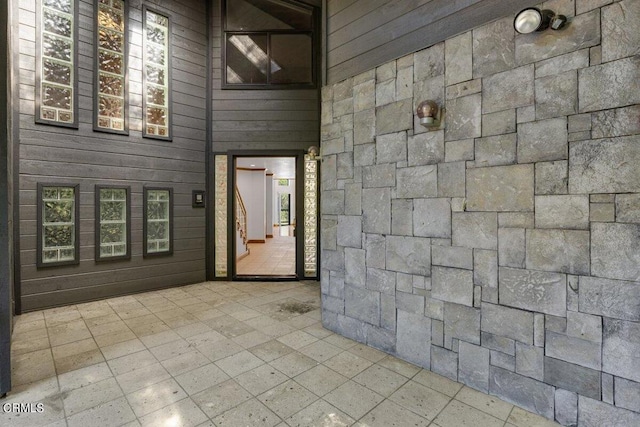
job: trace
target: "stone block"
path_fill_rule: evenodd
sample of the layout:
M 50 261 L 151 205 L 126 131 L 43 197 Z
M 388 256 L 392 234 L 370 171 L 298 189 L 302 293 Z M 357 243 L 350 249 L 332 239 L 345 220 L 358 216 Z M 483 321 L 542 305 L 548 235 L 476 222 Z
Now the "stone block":
M 340 136 L 339 138 L 330 139 L 322 141 L 322 147 L 321 151 L 323 156 L 328 156 L 334 154 L 340 153 L 345 151 L 344 146 L 344 137 Z
M 515 372 L 516 368 L 516 361 L 515 356 L 511 356 L 504 353 L 498 352 L 499 351 L 490 350 L 490 365 L 498 367 L 507 370 L 511 372 Z
M 589 131 L 584 131 L 580 132 L 568 133 L 567 138 L 568 142 L 582 141 L 585 140 L 591 139 L 591 132 Z
M 640 223 L 640 192 L 635 194 L 617 194 L 615 200 L 615 206 L 618 222 L 625 222 Z
M 338 216 L 337 237 L 337 245 L 355 248 L 361 248 L 362 244 L 362 216 L 344 216 Z
M 625 0 L 617 2 L 602 9 L 602 59 L 604 63 L 626 57 L 640 54 L 640 4 L 635 0 Z
M 404 273 L 431 276 L 431 271 L 430 260 L 431 256 L 430 251 L 430 240 L 426 238 L 414 237 L 386 236 L 386 266 L 388 270 Z
M 323 101 L 321 104 L 321 126 L 330 125 L 333 121 L 333 102 L 331 101 Z
M 366 234 L 365 239 L 366 263 L 367 267 L 383 269 L 385 268 L 385 260 L 386 256 L 385 252 L 386 240 L 384 236 L 376 234 Z
M 589 229 L 589 197 L 586 195 L 550 195 L 546 196 L 535 196 L 535 228 L 579 229 Z
M 538 313 L 534 313 L 534 345 L 538 347 L 544 347 L 545 343 L 545 315 Z
M 577 112 L 577 100 L 578 84 L 577 71 L 573 70 L 560 74 L 536 79 L 535 84 L 536 108 L 536 119 L 540 120 L 545 119 L 573 114 Z
M 590 341 L 570 336 L 565 334 L 547 330 L 546 332 L 545 345 L 546 355 L 561 360 L 599 371 L 601 368 L 601 343 Z
M 454 381 L 458 381 L 458 353 L 439 347 L 431 345 L 431 370 L 435 373 L 441 375 Z
M 482 115 L 482 137 L 512 133 L 516 132 L 516 109 L 510 109 Z
M 569 311 L 567 313 L 567 335 L 578 338 L 597 343 L 602 343 L 602 321 L 601 317 L 579 312 Z
M 589 220 L 593 222 L 615 222 L 615 205 L 612 203 L 591 203 L 590 206 Z
M 344 207 L 345 203 L 343 190 L 333 190 L 329 191 L 323 191 L 322 195 L 323 197 L 321 208 L 321 213 L 329 215 L 337 215 L 344 214 Z
M 348 183 L 344 185 L 345 205 L 345 215 L 362 215 L 362 183 Z
M 567 119 L 562 117 L 521 124 L 518 128 L 518 147 L 517 154 L 519 163 L 527 163 L 568 159 Z
M 376 68 L 376 81 L 383 81 L 396 78 L 397 72 L 396 61 L 390 61 Z
M 481 92 L 481 79 L 474 79 L 476 80 L 471 80 L 460 83 L 447 87 L 445 94 L 447 100 L 453 99 Z
M 492 304 L 482 303 L 481 331 L 488 332 L 503 337 L 508 338 L 528 344 L 533 344 L 533 313 Z
M 590 202 L 593 203 L 613 203 L 615 200 L 616 195 L 614 194 L 590 194 Z
M 640 405 L 640 383 L 631 381 L 621 378 L 616 377 L 614 387 L 615 395 L 614 399 L 617 406 L 638 412 Z
M 499 213 L 498 216 L 499 228 L 534 228 L 534 212 L 520 213 L 516 213 L 506 212 L 504 213 Z
M 592 128 L 592 114 L 585 113 L 581 114 L 572 115 L 568 117 L 568 131 L 569 133 L 586 131 L 590 131 Z
M 329 190 L 333 190 L 337 189 L 337 155 L 331 155 L 324 158 L 321 164 L 321 181 L 323 189 Z
M 579 307 L 578 292 L 578 286 L 579 276 L 567 275 L 567 310 L 578 311 Z
M 396 332 L 396 313 L 395 296 L 381 294 L 381 318 L 380 325 L 381 327 Z
M 640 117 L 640 105 L 634 105 L 630 106 L 611 110 L 597 111 L 591 114 L 592 121 L 591 125 L 592 135 L 593 139 L 632 135 L 640 133 L 640 120 L 637 119 Z
M 596 46 L 589 48 L 590 61 L 590 65 L 593 66 L 602 64 L 602 52 L 601 45 L 596 45 Z
M 437 173 L 438 179 L 438 197 L 465 197 L 465 182 L 466 178 L 465 173 L 465 162 L 459 161 L 460 162 L 443 163 L 439 164 Z
M 331 272 L 329 274 L 330 278 L 329 279 L 329 295 L 334 297 L 339 298 L 344 300 L 344 277 L 343 273 Z
M 545 60 L 536 63 L 536 68 L 535 72 L 536 78 L 539 78 L 556 75 L 569 71 L 585 68 L 589 66 L 589 49 L 583 49 Z
M 536 32 L 524 35 L 519 35 L 515 40 L 515 55 L 517 64 L 527 64 L 543 60 L 596 45 L 600 44 L 600 29 L 599 22 L 600 14 L 598 10 L 576 16 L 572 21 L 562 32 L 542 33 Z M 553 47 L 551 50 L 549 46 Z
M 396 95 L 396 100 L 400 100 L 413 97 L 413 66 L 397 70 L 396 89 L 395 91 Z
M 499 293 L 500 303 L 509 306 L 559 316 L 566 316 L 566 276 L 561 274 L 501 267 L 499 271 Z
M 387 188 L 366 188 L 362 190 L 363 232 L 367 233 L 382 234 L 389 234 L 391 229 L 391 207 L 390 190 Z
M 397 133 L 384 135 L 382 135 L 376 138 L 376 163 L 391 163 L 407 161 L 407 136 L 405 131 Z
M 459 348 L 459 376 L 457 380 L 467 385 L 488 394 L 489 388 L 489 360 L 490 354 L 488 349 L 475 345 L 460 341 Z
M 515 53 L 513 19 L 507 17 L 479 27 L 473 30 L 473 76 L 477 78 L 486 76 L 514 68 L 515 66 Z
M 414 236 L 413 230 L 414 200 L 410 199 L 392 199 L 391 216 L 392 216 L 391 223 L 391 230 L 392 234 L 397 235 Z
M 500 266 L 508 267 L 521 268 L 525 268 L 525 258 L 526 254 L 525 243 L 525 229 L 517 228 L 500 228 L 498 231 L 498 261 Z
M 526 269 L 583 275 L 590 275 L 590 262 L 589 258 L 590 242 L 590 231 L 564 230 L 550 230 L 537 229 L 527 230 L 526 237 L 527 246 L 526 255 Z
M 458 304 L 445 302 L 444 305 L 444 333 L 447 337 L 475 344 L 480 345 L 480 319 L 481 313 L 479 309 L 473 308 Z
M 554 397 L 555 392 L 554 387 L 524 376 L 497 367 L 491 366 L 489 378 L 489 393 L 509 402 L 550 419 L 554 417 Z
M 333 100 L 336 101 L 343 100 L 347 98 L 351 98 L 353 95 L 353 80 L 354 79 L 350 78 L 334 85 L 333 88 Z
M 429 78 L 438 76 L 444 74 L 444 42 L 433 45 L 426 49 L 416 52 L 413 59 L 414 65 L 414 77 L 415 81 L 423 80 Z
M 360 320 L 339 314 L 338 313 L 334 321 L 333 329 L 335 332 L 346 337 L 359 342 L 366 342 L 366 332 L 367 330 L 366 323 Z
M 446 116 L 445 141 L 451 141 L 479 137 L 481 136 L 481 108 L 483 100 L 481 94 L 476 94 L 449 100 L 446 105 Z
M 483 79 L 482 105 L 482 113 L 488 113 L 527 106 L 534 104 L 534 66 L 530 65 L 513 69 L 492 75 Z
M 569 176 L 569 190 L 571 194 L 586 193 L 627 193 L 640 191 L 640 176 L 637 172 L 636 166 L 640 161 L 640 135 L 610 139 L 593 140 L 571 143 L 570 149 Z
M 517 133 L 507 134 L 476 139 L 475 144 L 475 158 L 474 167 L 480 167 L 506 165 L 516 164 Z M 505 110 L 513 112 L 515 110 Z
M 447 238 L 451 238 L 451 207 L 448 199 L 442 198 L 431 198 L 427 199 L 413 199 L 413 218 L 409 223 L 413 222 L 413 234 L 416 236 L 426 237 Z
M 472 211 L 532 211 L 534 203 L 533 193 L 534 181 L 534 165 L 514 165 L 512 166 L 499 166 L 471 169 L 467 170 L 467 210 Z
M 471 248 L 475 248 L 497 250 L 497 217 L 496 213 L 486 212 L 465 212 L 461 213 L 452 213 L 452 244 L 455 246 L 462 246 Z
M 473 75 L 472 64 L 472 41 L 471 32 L 467 32 L 446 40 L 445 43 L 445 73 L 447 86 L 472 79 Z
M 434 131 L 432 132 L 427 132 L 408 137 L 408 166 L 414 166 L 436 164 L 444 161 L 445 157 L 444 131 Z
M 431 344 L 436 346 L 443 347 L 444 339 L 444 322 L 437 320 L 432 320 Z
M 375 138 L 376 120 L 376 115 L 375 110 L 372 108 L 354 113 L 354 144 L 356 145 L 369 143 L 373 142 Z
M 334 119 L 339 117 L 353 113 L 353 98 L 347 98 L 347 99 L 336 101 L 338 100 L 334 100 L 332 109 L 333 113 Z
M 390 79 L 385 81 L 379 82 L 376 84 L 375 97 L 375 106 L 378 107 L 389 104 L 395 102 L 396 98 L 396 79 Z
M 473 269 L 473 252 L 470 248 L 446 246 L 432 246 L 432 265 L 444 266 L 445 267 L 459 268 L 471 270 Z
M 425 166 L 418 166 L 403 168 L 398 168 L 396 172 L 396 178 L 397 182 L 396 193 L 396 198 L 416 198 L 437 197 L 437 165 L 427 165 Z
M 497 352 L 503 353 L 511 356 L 515 356 L 515 342 L 513 339 L 507 338 L 487 332 L 481 331 L 481 345 L 484 347 Z
M 413 276 L 410 274 L 400 273 L 396 273 L 396 291 L 410 293 L 413 291 Z
M 602 277 L 624 280 L 636 281 L 640 280 L 640 224 L 606 223 L 592 223 L 592 248 L 591 252 L 592 264 L 591 275 Z
M 549 357 L 544 357 L 544 382 L 566 390 L 573 391 L 583 396 L 600 399 L 601 393 L 601 383 L 600 372 L 580 366 Z
M 473 272 L 468 270 L 439 267 L 432 267 L 432 286 L 431 297 L 447 302 L 455 303 L 473 307 Z
M 611 3 L 614 1 L 612 0 L 576 0 L 576 14 L 582 14 L 592 10 Z
M 434 100 L 439 106 L 444 106 L 445 92 L 444 75 L 437 76 L 417 81 L 414 83 L 413 112 L 415 112 L 419 104 L 424 100 Z M 418 129 L 426 131 L 421 125 Z
M 381 293 L 351 286 L 345 286 L 345 315 L 368 323 L 370 324 L 379 325 L 380 321 L 380 294 Z
M 535 164 L 535 194 L 545 195 L 550 194 L 567 194 L 568 182 L 568 161 L 555 161 L 553 162 L 540 162 Z
M 345 302 L 344 298 L 338 298 L 323 294 L 321 297 L 321 301 L 322 309 L 335 313 L 344 314 L 344 308 Z
M 423 290 L 431 290 L 431 284 L 430 277 L 427 277 L 419 275 L 413 275 L 412 284 L 414 293 L 418 293 L 422 295 L 428 295 L 424 292 L 418 292 L 418 290 L 422 291 Z
M 343 249 L 337 250 L 328 250 L 323 248 L 322 251 L 321 256 L 323 264 L 323 268 L 337 272 L 344 272 L 345 268 L 345 262 L 344 251 Z
M 366 288 L 370 290 L 393 296 L 396 292 L 396 274 L 393 272 L 381 269 L 373 268 L 366 268 Z
M 578 398 L 577 393 L 561 389 L 556 389 L 555 396 L 555 417 L 557 422 L 565 426 L 570 426 L 577 427 L 578 405 Z
M 368 80 L 360 84 L 354 86 L 353 91 L 353 105 L 354 113 L 356 113 L 364 110 L 373 109 L 375 106 L 376 85 L 374 80 Z
M 394 187 L 396 180 L 396 169 L 395 164 L 378 164 L 380 165 L 368 166 L 363 167 L 363 188 L 386 187 Z
M 345 284 L 365 288 L 366 278 L 365 251 L 361 249 L 345 248 L 344 252 L 345 264 Z
M 602 401 L 610 404 L 614 404 L 614 378 L 611 374 L 601 373 L 602 391 Z
M 530 122 L 535 121 L 535 105 L 529 105 L 531 106 L 520 107 L 516 109 L 516 120 L 517 124 Z
M 395 331 L 392 331 L 369 324 L 365 324 L 366 344 L 368 346 L 381 351 L 389 353 L 395 353 L 396 338 Z
M 579 70 L 579 112 L 587 112 L 615 108 L 640 103 L 640 55 L 631 57 Z
M 515 368 L 516 373 L 541 381 L 544 379 L 544 349 L 540 347 L 537 347 L 517 342 L 516 345 Z
M 370 166 L 375 164 L 376 156 L 376 148 L 374 143 L 368 143 L 354 146 L 354 166 L 357 167 L 366 166 Z M 387 166 L 390 168 L 392 166 Z
M 422 315 L 410 313 L 399 310 L 397 312 L 397 333 L 396 350 L 398 357 L 417 365 L 427 369 L 430 367 L 431 341 L 431 319 Z
M 581 427 L 635 427 L 640 425 L 640 413 L 631 411 L 592 399 L 585 396 L 579 396 L 578 411 L 578 417 Z
M 353 177 L 354 169 L 353 152 L 345 152 L 337 155 L 337 169 L 336 174 L 338 179 L 352 179 Z
M 422 315 L 424 315 L 425 297 L 421 295 L 401 292 L 396 292 L 396 303 L 397 309 L 407 312 Z
M 640 382 L 640 358 L 637 357 L 640 353 L 640 323 L 637 323 L 621 320 L 605 318 L 604 318 L 603 329 L 602 370 L 613 375 L 638 382 Z
M 498 255 L 496 251 L 480 249 L 474 249 L 473 265 L 474 275 L 474 285 L 486 288 L 493 288 L 497 289 L 498 285 Z
M 321 244 L 322 248 L 330 250 L 337 250 L 337 220 L 333 217 L 323 217 L 321 221 Z
M 413 105 L 411 99 L 406 99 L 376 108 L 376 135 L 380 135 L 397 132 L 410 129 L 413 127 Z

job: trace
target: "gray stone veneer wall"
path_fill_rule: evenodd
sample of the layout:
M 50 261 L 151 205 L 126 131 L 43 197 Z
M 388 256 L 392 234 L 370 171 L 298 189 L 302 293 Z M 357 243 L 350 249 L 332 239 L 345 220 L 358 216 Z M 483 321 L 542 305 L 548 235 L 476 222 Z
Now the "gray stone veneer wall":
M 640 0 L 566 0 L 546 3 L 571 18 L 565 31 L 515 35 L 510 16 L 322 89 L 322 273 L 323 325 L 335 331 L 567 425 L 594 426 L 640 426 Z M 446 108 L 444 123 L 436 130 L 426 131 L 413 115 L 418 102 L 433 98 Z

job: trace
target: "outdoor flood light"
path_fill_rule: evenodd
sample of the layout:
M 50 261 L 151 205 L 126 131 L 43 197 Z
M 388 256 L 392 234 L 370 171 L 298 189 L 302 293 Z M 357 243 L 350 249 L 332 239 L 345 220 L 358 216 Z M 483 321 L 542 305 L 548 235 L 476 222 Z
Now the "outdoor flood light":
M 563 28 L 567 22 L 567 18 L 563 15 L 556 14 L 552 11 L 547 9 L 541 10 L 537 8 L 526 8 L 517 14 L 514 21 L 514 27 L 517 32 L 523 34 L 528 34 L 537 31 L 542 31 L 548 28 L 555 30 Z
M 420 124 L 425 127 L 436 127 L 440 125 L 440 109 L 436 102 L 432 100 L 427 100 L 420 103 L 417 108 L 417 114 L 420 119 Z

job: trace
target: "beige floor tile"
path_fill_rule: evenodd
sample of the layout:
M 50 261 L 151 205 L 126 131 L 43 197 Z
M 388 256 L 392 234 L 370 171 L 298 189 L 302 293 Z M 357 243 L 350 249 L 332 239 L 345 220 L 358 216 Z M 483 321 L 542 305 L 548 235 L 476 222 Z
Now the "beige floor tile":
M 121 333 L 100 335 L 95 337 L 94 338 L 98 346 L 102 348 L 103 347 L 130 340 L 138 338 L 131 330 Z
M 322 326 L 321 322 L 316 321 L 315 323 L 309 326 L 304 328 L 303 331 L 312 335 L 320 339 L 323 339 L 336 334 L 326 329 Z M 339 347 L 341 345 L 336 345 Z
M 57 346 L 79 341 L 89 338 L 92 336 L 89 330 L 82 319 L 80 319 L 48 328 L 50 342 L 52 346 Z
M 236 381 L 254 396 L 257 396 L 288 380 L 288 377 L 281 373 L 270 365 L 265 364 L 235 377 Z
M 556 427 L 560 425 L 539 415 L 534 414 L 518 407 L 514 407 L 509 416 L 507 421 L 512 424 L 518 427 Z
M 463 387 L 455 396 L 455 399 L 495 417 L 506 421 L 514 406 L 493 396 L 487 395 L 467 387 Z
M 63 398 L 64 406 L 67 417 L 116 399 L 124 395 L 115 378 L 107 378 L 107 379 L 87 385 L 81 388 L 72 390 L 66 393 Z
M 242 387 L 233 379 L 209 388 L 191 397 L 198 405 L 211 419 L 227 411 L 248 400 L 252 397 L 250 393 Z
M 214 418 L 213 422 L 218 425 L 228 427 L 236 427 L 259 426 L 270 427 L 280 423 L 281 419 L 262 403 L 255 399 L 252 399 Z
M 325 401 L 320 399 L 299 412 L 286 419 L 287 424 L 292 427 L 345 427 L 349 426 L 355 422 L 355 420 Z
M 319 365 L 295 377 L 294 380 L 295 381 L 313 393 L 321 397 L 328 393 L 347 381 L 348 381 L 348 378 L 322 365 Z
M 24 317 L 27 315 L 14 316 L 14 334 L 25 334 L 28 332 L 33 332 L 33 331 L 46 329 L 46 324 L 42 315 L 40 318 L 33 318 L 30 320 Z M 36 313 L 42 313 L 40 312 L 33 312 Z
M 43 412 L 21 413 L 13 413 L 0 411 L 0 422 L 3 426 L 20 427 L 38 427 L 53 423 L 64 418 L 63 403 L 62 405 L 61 395 L 56 377 L 53 377 L 24 385 L 15 385 L 6 398 L 1 401 L 2 404 L 23 403 L 36 403 L 40 402 L 44 404 Z
M 152 335 L 157 334 L 161 332 L 171 330 L 168 326 L 162 322 L 158 321 L 160 322 L 149 323 L 137 325 L 130 326 L 130 329 L 140 338 L 148 335 Z
M 45 349 L 19 355 L 12 358 L 12 383 L 14 387 L 55 376 L 55 369 L 53 357 L 50 349 Z
M 245 350 L 238 353 L 215 362 L 217 366 L 221 368 L 224 372 L 233 378 L 240 374 L 246 372 L 263 364 L 264 362 L 248 351 Z
M 110 360 L 107 363 L 116 376 L 156 363 L 157 359 L 148 350 L 144 350 L 139 352 L 131 354 L 118 358 Z
M 277 340 L 286 345 L 296 350 L 313 343 L 319 340 L 318 338 L 305 332 L 297 330 L 286 335 L 279 337 Z
M 172 377 L 161 364 L 156 362 L 156 363 L 135 369 L 119 375 L 115 377 L 123 391 L 127 394 L 143 388 L 146 388 L 170 378 Z
M 175 357 L 182 354 L 191 352 L 195 350 L 193 346 L 190 343 L 183 339 L 178 340 L 174 341 L 151 348 L 148 350 L 154 355 L 157 360 L 161 362 L 168 359 Z
M 273 366 L 281 372 L 292 378 L 318 365 L 318 362 L 304 355 L 297 352 L 294 352 L 270 362 L 269 364 Z
M 370 389 L 383 396 L 388 397 L 409 380 L 405 377 L 392 371 L 376 364 L 368 368 L 361 373 L 353 377 L 353 381 Z
M 250 326 L 230 316 L 226 315 L 224 316 L 220 316 L 206 322 L 205 323 L 213 329 L 223 335 L 227 338 L 231 338 L 239 336 L 253 331 L 255 329 Z
M 374 426 L 397 427 L 411 426 L 414 427 L 424 427 L 429 426 L 430 421 L 417 415 L 394 403 L 388 400 L 386 400 L 372 410 L 361 419 L 359 424 L 363 426 Z
M 416 373 L 420 372 L 420 368 L 414 365 L 409 363 L 390 355 L 388 355 L 383 359 L 378 362 L 379 365 L 387 368 L 408 378 L 413 378 Z
M 14 339 L 11 343 L 11 354 L 14 356 L 50 348 L 50 343 L 45 329 L 45 335 L 41 337 L 32 339 L 24 339 L 16 340 Z M 23 334 L 27 336 L 29 334 Z
M 358 374 L 373 364 L 369 361 L 353 354 L 345 351 L 323 362 L 324 365 L 346 377 L 351 378 Z
M 362 344 L 356 344 L 355 346 L 351 347 L 348 351 L 358 356 L 366 359 L 374 363 L 378 362 L 387 356 L 386 354 L 380 351 Z
M 130 406 L 125 398 L 122 397 L 117 399 L 79 413 L 68 418 L 68 427 L 84 427 L 91 426 L 112 427 L 120 426 L 125 423 L 134 421 L 136 417 Z
M 51 350 L 55 361 L 56 360 L 61 359 L 65 357 L 71 356 L 89 351 L 99 349 L 93 338 L 86 339 L 71 343 L 58 346 L 53 346 Z
M 111 311 L 111 313 L 105 315 L 94 317 L 86 318 L 83 316 L 85 323 L 89 329 L 89 330 L 93 332 L 93 329 L 99 326 L 111 323 L 122 322 L 119 316 L 115 312 Z
M 100 349 L 96 349 L 65 357 L 55 360 L 56 372 L 60 374 L 94 365 L 105 361 Z
M 417 383 L 413 381 L 409 381 L 388 398 L 398 404 L 429 420 L 433 420 L 437 414 L 450 402 L 450 397 Z
M 484 427 L 503 427 L 504 421 L 500 420 L 474 408 L 461 402 L 454 400 L 452 400 L 436 418 L 434 422 L 441 427 L 468 427 L 480 425 Z
M 265 362 L 269 362 L 276 359 L 288 354 L 294 351 L 292 348 L 278 341 L 274 340 L 269 341 L 264 343 L 250 348 L 248 350 L 255 355 Z
M 174 379 L 168 379 L 126 395 L 128 401 L 137 417 L 141 417 L 169 405 L 188 397 L 184 391 Z
M 202 366 L 209 364 L 211 361 L 196 349 L 192 351 L 161 362 L 161 363 L 172 376 L 176 376 Z
M 189 397 L 178 402 L 169 405 L 140 418 L 140 422 L 142 426 L 156 427 L 157 426 L 174 426 L 189 427 L 196 426 L 208 420 L 208 418 Z
M 176 380 L 180 385 L 189 395 L 193 395 L 202 391 L 214 385 L 227 381 L 230 377 L 214 364 L 210 363 L 205 365 L 181 374 L 175 377 Z
M 319 362 L 323 362 L 343 352 L 344 350 L 323 341 L 317 341 L 299 349 L 301 353 Z
M 244 348 L 250 348 L 262 344 L 271 340 L 271 337 L 259 331 L 254 331 L 232 338 L 233 341 Z
M 98 336 L 108 334 L 112 334 L 125 333 L 130 330 L 129 326 L 121 320 L 116 321 L 97 325 L 88 328 L 94 336 Z
M 101 348 L 102 353 L 105 359 L 109 360 L 117 358 L 138 352 L 146 349 L 145 345 L 138 339 L 133 339 Z
M 198 323 L 199 319 L 192 314 L 188 313 L 184 309 L 185 314 L 180 315 L 172 317 L 166 319 L 162 319 L 169 327 L 175 330 L 182 327 L 190 325 L 194 323 Z
M 61 391 L 68 391 L 84 387 L 111 377 L 114 377 L 106 362 L 102 362 L 94 365 L 75 370 L 58 375 L 59 384 Z
M 357 342 L 347 338 L 341 336 L 336 334 L 331 334 L 323 339 L 323 341 L 340 348 L 346 350 L 358 344 Z
M 211 331 L 211 328 L 205 324 L 199 321 L 180 327 L 172 329 L 179 335 L 184 338 L 187 338 L 193 336 L 199 335 L 206 332 Z
M 307 390 L 292 380 L 289 380 L 258 396 L 258 399 L 281 418 L 287 418 L 303 409 L 318 399 L 318 396 Z
M 462 384 L 451 380 L 438 374 L 423 369 L 414 376 L 413 380 L 432 389 L 451 397 L 455 396 L 462 387 Z
M 167 330 L 159 333 L 145 336 L 141 337 L 140 339 L 147 348 L 151 348 L 174 341 L 182 339 L 177 333 L 172 330 Z
M 211 343 L 205 343 L 196 345 L 197 350 L 210 360 L 214 362 L 236 354 L 244 350 L 243 348 L 229 339 L 225 339 Z
M 359 419 L 385 399 L 384 397 L 352 381 L 348 381 L 324 397 L 325 400 L 355 419 Z

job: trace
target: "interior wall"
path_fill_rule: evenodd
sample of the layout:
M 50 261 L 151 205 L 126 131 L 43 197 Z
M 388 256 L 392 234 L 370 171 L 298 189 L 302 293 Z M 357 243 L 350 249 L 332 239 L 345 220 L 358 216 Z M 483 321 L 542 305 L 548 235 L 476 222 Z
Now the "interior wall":
M 321 261 L 322 319 L 325 327 L 567 425 L 640 426 L 640 216 L 640 26 L 640 2 L 632 0 L 598 2 L 573 0 L 544 3 L 571 18 L 566 30 L 516 35 L 511 15 L 323 88 L 322 105 Z M 422 127 L 413 113 L 419 102 L 432 99 L 445 109 L 444 120 L 433 129 Z
M 248 240 L 264 242 L 266 238 L 265 228 L 266 222 L 265 177 L 266 179 L 265 169 L 259 170 L 236 170 L 236 182 L 246 208 L 247 214 Z

